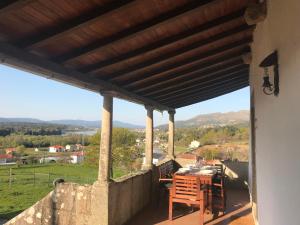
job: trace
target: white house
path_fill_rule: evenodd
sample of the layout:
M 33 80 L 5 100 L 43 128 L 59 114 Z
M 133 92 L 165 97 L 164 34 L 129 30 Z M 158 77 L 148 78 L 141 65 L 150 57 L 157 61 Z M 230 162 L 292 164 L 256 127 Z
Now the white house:
M 73 151 L 74 149 L 74 145 L 66 145 L 65 148 L 66 151 Z
M 78 164 L 83 162 L 84 160 L 84 152 L 82 151 L 78 152 L 75 152 L 70 156 L 71 158 L 70 162 L 74 164 Z
M 152 162 L 153 164 L 157 164 L 157 163 L 165 158 L 165 154 L 159 149 L 154 149 L 153 152 L 153 157 Z M 146 158 L 144 155 L 143 160 L 143 164 L 144 166 L 146 162 Z
M 10 154 L 0 154 L 0 164 L 5 164 L 13 158 L 14 157 Z
M 194 149 L 199 147 L 200 146 L 200 142 L 195 140 L 193 140 L 189 146 L 189 148 L 190 148 Z
M 65 150 L 63 146 L 57 145 L 53 145 L 55 146 L 51 146 L 50 145 L 49 150 L 50 153 L 63 152 Z

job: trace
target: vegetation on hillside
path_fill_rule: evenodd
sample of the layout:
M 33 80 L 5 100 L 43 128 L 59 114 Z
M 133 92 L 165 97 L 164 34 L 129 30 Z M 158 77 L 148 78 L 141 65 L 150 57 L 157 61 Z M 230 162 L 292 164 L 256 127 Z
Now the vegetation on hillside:
M 135 170 L 140 169 L 143 150 L 143 148 L 136 146 L 136 140 L 138 136 L 138 133 L 125 128 L 113 128 L 112 143 L 113 176 L 114 177 L 118 177 L 126 174 Z M 98 167 L 99 152 L 100 138 L 101 139 L 99 131 L 89 139 L 90 146 L 86 147 L 85 153 L 85 165 L 93 165 L 94 167 Z
M 175 144 L 188 146 L 191 142 L 191 141 L 196 140 L 200 141 L 201 145 L 218 144 L 226 143 L 229 142 L 244 141 L 248 139 L 249 135 L 249 131 L 247 127 L 225 126 L 226 127 L 206 128 L 180 128 L 176 130 L 175 135 Z
M 47 124 L 43 123 L 23 123 L 11 122 L 8 122 L 4 123 L 0 123 L 0 136 L 15 135 L 43 135 L 41 136 L 48 135 L 60 135 L 64 132 L 62 131 L 70 128 L 70 126 L 64 125 Z

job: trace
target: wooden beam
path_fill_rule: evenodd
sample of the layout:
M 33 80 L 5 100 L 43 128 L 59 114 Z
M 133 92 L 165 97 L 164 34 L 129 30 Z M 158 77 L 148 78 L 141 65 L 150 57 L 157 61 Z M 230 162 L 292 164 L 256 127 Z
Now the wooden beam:
M 207 77 L 209 78 L 193 83 L 195 84 L 186 85 L 177 89 L 172 90 L 170 91 L 160 92 L 160 93 L 155 95 L 155 98 L 157 98 L 161 99 L 165 97 L 172 96 L 177 94 L 184 93 L 192 89 L 196 89 L 204 87 L 211 84 L 214 84 L 221 81 L 234 78 L 239 77 L 246 74 L 249 76 L 249 70 L 248 68 L 244 68 L 239 70 L 238 70 L 235 72 L 223 74 L 219 76 Z
M 50 28 L 47 27 L 43 32 L 40 32 L 36 35 L 31 36 L 26 38 L 22 38 L 19 42 L 15 43 L 18 46 L 22 48 L 26 48 L 27 50 L 31 50 L 38 47 L 42 46 L 50 42 L 53 42 L 63 37 L 84 27 L 86 27 L 100 20 L 105 15 L 121 8 L 133 2 L 135 0 L 115 0 L 103 6 L 95 7 L 89 11 L 84 13 L 81 15 L 63 22 L 57 26 Z
M 169 103 L 169 106 L 175 108 L 179 108 L 194 104 L 204 101 L 205 101 L 221 96 L 238 90 L 246 87 L 250 85 L 247 83 L 236 86 L 230 89 L 222 90 L 224 91 L 214 92 L 214 93 L 199 97 L 199 96 L 191 98 L 188 99 L 188 100 L 180 102 L 181 103 Z
M 181 67 L 195 62 L 200 61 L 199 66 L 195 66 L 198 68 L 202 68 L 203 69 L 219 62 L 227 60 L 232 57 L 242 54 L 249 51 L 249 47 L 245 45 L 250 44 L 250 39 L 230 44 L 217 49 L 213 49 L 213 50 L 198 54 L 194 56 L 185 59 L 178 63 L 170 64 L 164 66 L 145 74 L 146 75 L 139 76 L 139 80 L 125 83 L 125 87 L 129 89 L 138 89 L 142 87 L 148 86 L 154 83 L 157 83 L 157 78 L 161 81 L 173 78 L 179 73 L 173 70 Z M 202 62 L 203 60 L 216 55 L 220 55 L 222 52 L 222 55 L 216 59 L 209 61 Z M 181 73 L 187 69 L 181 69 Z M 190 67 L 194 68 L 195 64 Z M 170 72 L 166 74 L 169 70 Z
M 145 104 L 150 105 L 159 110 L 175 110 L 152 100 L 135 94 L 117 86 L 105 81 L 98 79 L 93 78 L 70 68 L 66 68 L 61 65 L 27 52 L 19 48 L 13 46 L 7 43 L 0 42 L 0 62 L 4 64 L 18 68 L 44 77 L 62 82 L 75 86 L 89 90 L 99 93 L 101 91 L 109 91 L 113 92 L 116 97 L 128 100 L 137 103 L 145 105 Z
M 147 67 L 151 66 L 157 63 L 161 63 L 163 61 L 167 61 L 175 57 L 196 49 L 221 40 L 238 34 L 247 31 L 254 29 L 245 24 L 245 25 L 240 26 L 229 30 L 223 33 L 218 34 L 208 38 L 191 44 L 192 45 L 185 46 L 179 49 L 177 49 L 171 52 L 160 55 L 159 56 L 141 63 L 131 66 L 125 69 L 105 76 L 101 76 L 102 79 L 113 81 L 125 81 L 132 82 L 132 80 L 135 75 L 136 74 L 132 74 L 132 73 L 144 68 Z
M 32 3 L 33 2 L 37 0 L 1 0 L 0 3 L 0 14 L 1 14 L 17 10 L 21 8 L 22 8 L 28 4 Z
M 80 68 L 80 72 L 91 73 L 96 72 L 104 67 L 112 65 L 148 52 L 153 51 L 166 46 L 182 40 L 192 36 L 209 30 L 235 20 L 242 18 L 245 9 L 238 11 L 225 16 L 221 17 L 200 25 L 192 29 L 183 32 L 176 35 L 171 36 L 150 44 L 129 52 L 116 57 L 105 60 L 89 65 Z
M 160 102 L 163 104 L 174 105 L 174 103 L 184 101 L 188 101 L 189 99 L 193 99 L 198 97 L 200 98 L 204 96 L 208 96 L 210 95 L 215 96 L 219 96 L 219 92 L 224 93 L 224 92 L 228 93 L 234 90 L 238 87 L 246 85 L 248 86 L 250 81 L 246 80 L 243 81 L 233 82 L 232 84 L 217 86 L 219 87 L 212 88 L 209 90 L 202 91 L 193 93 L 193 94 L 188 95 L 176 98 L 175 96 L 173 99 L 162 101 Z
M 148 29 L 152 29 L 162 24 L 162 23 L 169 22 L 185 14 L 200 8 L 201 7 L 206 6 L 210 3 L 217 1 L 218 0 L 203 0 L 201 1 L 194 1 L 190 2 L 183 6 L 181 6 L 175 9 L 158 16 L 143 23 L 137 25 L 124 30 L 114 35 L 96 41 L 85 46 L 79 48 L 60 56 L 56 58 L 58 62 L 67 62 L 95 52 L 107 45 L 114 43 L 123 39 L 132 37 Z
M 207 79 L 213 79 L 213 77 L 225 76 L 223 75 L 226 74 L 233 74 L 247 70 L 249 70 L 249 66 L 247 65 L 240 64 L 238 65 L 233 65 L 214 72 L 203 74 L 198 73 L 198 76 L 193 79 L 188 80 L 180 82 L 177 84 L 165 86 L 166 87 L 157 88 L 153 91 L 151 93 L 143 94 L 143 96 L 150 96 L 167 93 L 170 92 L 187 88 L 195 84 L 201 83 L 202 82 Z
M 180 86 L 184 85 L 191 84 L 200 80 L 209 77 L 217 75 L 215 74 L 225 73 L 232 70 L 236 71 L 236 68 L 243 68 L 245 67 L 239 57 L 234 57 L 236 58 L 230 58 L 226 60 L 223 60 L 203 69 L 201 67 L 199 68 L 195 68 L 195 70 L 191 70 L 178 76 L 177 75 L 173 78 L 171 78 L 167 80 L 161 81 L 163 80 L 158 80 L 156 84 L 150 85 L 146 88 L 136 90 L 136 94 L 137 93 L 145 95 L 149 95 L 174 88 Z
M 158 100 L 161 102 L 167 101 L 171 100 L 175 98 L 179 98 L 192 95 L 194 94 L 201 93 L 206 91 L 210 91 L 213 89 L 226 86 L 227 85 L 229 85 L 245 81 L 246 79 L 248 82 L 248 74 L 242 73 L 244 74 L 239 73 L 241 74 L 237 74 L 234 76 L 221 80 L 214 81 L 208 82 L 204 85 L 199 85 L 199 87 L 194 87 L 187 90 L 184 90 L 178 93 L 174 94 L 167 95 L 162 97 L 158 96 L 153 97 L 154 100 Z

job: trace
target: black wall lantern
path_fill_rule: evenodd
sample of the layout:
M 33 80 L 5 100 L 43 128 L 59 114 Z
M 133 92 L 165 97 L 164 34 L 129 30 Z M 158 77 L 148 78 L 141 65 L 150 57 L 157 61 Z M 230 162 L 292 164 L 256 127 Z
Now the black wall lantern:
M 270 95 L 273 94 L 276 96 L 278 96 L 279 92 L 279 71 L 278 66 L 279 68 L 278 61 L 278 55 L 277 51 L 275 51 L 269 55 L 261 62 L 259 66 L 263 68 L 264 68 L 264 72 L 263 83 L 262 88 L 263 86 L 263 91 L 266 95 Z M 274 72 L 274 85 L 270 82 L 270 78 L 268 69 L 270 67 L 273 66 Z

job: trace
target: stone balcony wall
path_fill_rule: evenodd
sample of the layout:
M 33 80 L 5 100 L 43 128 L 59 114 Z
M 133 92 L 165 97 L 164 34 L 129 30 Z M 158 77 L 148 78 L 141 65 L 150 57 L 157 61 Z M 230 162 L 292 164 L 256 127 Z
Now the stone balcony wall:
M 129 176 L 104 184 L 95 182 L 93 185 L 81 185 L 73 183 L 62 183 L 57 185 L 55 189 L 37 203 L 6 223 L 4 225 L 109 225 L 122 225 L 132 218 L 136 214 L 146 207 L 155 198 L 156 194 L 157 182 L 154 180 L 158 180 L 156 166 L 153 170 L 141 172 L 137 174 Z

